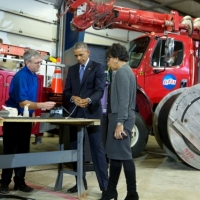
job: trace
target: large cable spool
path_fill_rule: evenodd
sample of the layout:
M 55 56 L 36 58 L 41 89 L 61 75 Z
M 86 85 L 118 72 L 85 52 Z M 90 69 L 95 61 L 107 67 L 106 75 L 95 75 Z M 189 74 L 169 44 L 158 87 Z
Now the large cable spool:
M 200 84 L 191 87 L 186 90 L 177 97 L 172 106 L 169 112 L 167 123 L 168 134 L 171 145 L 178 156 L 182 160 L 186 163 L 195 168 L 200 170 Z
M 187 90 L 187 88 L 181 88 L 176 90 L 175 90 L 165 96 L 160 102 L 156 108 L 155 112 L 154 113 L 153 125 L 153 129 L 155 137 L 156 140 L 159 145 L 167 154 L 168 155 L 177 161 L 179 161 L 179 159 L 174 150 L 169 139 L 168 133 L 167 124 L 168 115 L 172 105 L 178 96 L 183 92 Z

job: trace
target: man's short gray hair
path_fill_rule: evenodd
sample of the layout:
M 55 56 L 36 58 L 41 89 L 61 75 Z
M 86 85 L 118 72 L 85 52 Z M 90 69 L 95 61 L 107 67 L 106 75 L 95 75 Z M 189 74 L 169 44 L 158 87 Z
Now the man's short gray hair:
M 83 49 L 88 50 L 88 47 L 86 43 L 82 42 L 77 42 L 74 46 L 74 48 L 73 46 L 74 50 L 82 48 Z
M 25 52 L 23 56 L 24 62 L 28 61 L 32 61 L 33 58 L 40 58 L 41 56 L 41 55 L 38 51 L 31 49 L 26 51 Z

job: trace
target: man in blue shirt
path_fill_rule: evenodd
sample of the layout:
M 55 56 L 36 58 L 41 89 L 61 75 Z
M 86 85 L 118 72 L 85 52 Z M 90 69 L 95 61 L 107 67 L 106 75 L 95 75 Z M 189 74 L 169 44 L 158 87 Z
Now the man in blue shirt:
M 29 117 L 34 116 L 34 110 L 43 108 L 48 110 L 54 107 L 55 102 L 36 102 L 37 99 L 38 83 L 37 75 L 36 74 L 39 70 L 42 59 L 40 53 L 34 50 L 27 50 L 23 55 L 25 66 L 21 70 L 16 73 L 11 82 L 9 93 L 9 97 L 6 102 L 6 106 L 16 108 L 18 109 L 18 114 L 23 114 L 24 108 L 25 105 L 29 104 Z M 5 122 L 3 128 L 3 140 L 4 154 L 9 154 L 28 153 L 30 148 L 30 140 L 32 125 L 32 123 L 22 122 L 24 123 L 9 122 Z M 19 190 L 25 192 L 30 192 L 34 189 L 26 185 L 25 180 L 26 167 L 20 167 L 12 169 L 11 168 L 2 170 L 2 178 L 0 181 L 0 193 L 8 193 L 9 191 L 8 185 L 10 184 L 12 176 L 13 169 L 15 173 L 14 180 L 15 184 L 14 186 L 14 190 Z

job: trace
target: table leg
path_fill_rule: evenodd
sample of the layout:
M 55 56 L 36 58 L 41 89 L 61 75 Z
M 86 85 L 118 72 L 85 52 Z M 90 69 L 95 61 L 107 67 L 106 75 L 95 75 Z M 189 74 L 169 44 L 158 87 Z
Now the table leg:
M 83 182 L 83 144 L 84 132 L 84 128 L 81 128 L 79 132 L 78 130 L 78 136 L 77 140 L 78 144 L 77 149 L 77 180 L 78 194 L 78 198 L 81 199 L 86 199 L 86 194 Z
M 60 190 L 62 189 L 63 175 L 63 171 L 62 173 L 63 168 L 63 164 L 61 163 L 59 163 L 58 166 L 58 173 L 56 181 L 54 188 L 55 191 Z M 64 126 L 62 125 L 60 125 L 59 128 L 59 144 L 58 149 L 59 151 L 63 151 L 64 150 L 63 137 Z

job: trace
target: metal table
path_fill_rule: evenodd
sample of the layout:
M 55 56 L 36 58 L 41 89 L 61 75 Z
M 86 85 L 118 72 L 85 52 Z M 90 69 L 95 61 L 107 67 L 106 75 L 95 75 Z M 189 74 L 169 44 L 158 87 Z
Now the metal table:
M 86 199 L 86 193 L 84 187 L 82 178 L 83 176 L 83 147 L 84 127 L 89 126 L 100 125 L 100 120 L 96 119 L 85 119 L 71 118 L 67 119 L 63 118 L 55 119 L 48 118 L 44 119 L 37 117 L 30 118 L 18 117 L 13 117 L 15 118 L 9 117 L 11 118 L 6 118 L 0 121 L 0 126 L 3 126 L 3 122 L 46 122 L 55 124 L 59 126 L 59 147 L 58 151 L 45 152 L 20 154 L 0 155 L 0 160 L 4 162 L 0 162 L 0 169 L 7 168 L 12 168 L 26 166 L 30 166 L 48 164 L 53 164 L 58 163 L 58 173 L 55 185 L 54 190 L 62 190 L 63 173 L 69 173 L 67 174 L 77 175 L 78 197 L 80 199 Z M 77 134 L 78 138 L 78 145 L 77 150 L 64 150 L 63 138 L 64 130 L 64 125 L 73 125 L 78 126 L 78 130 L 79 130 Z M 62 163 L 66 163 L 67 162 L 77 162 L 77 172 L 65 170 L 64 171 L 62 167 Z

